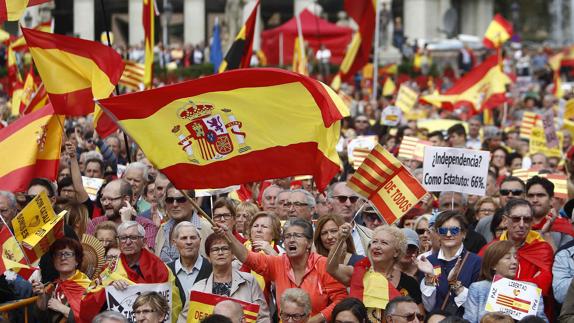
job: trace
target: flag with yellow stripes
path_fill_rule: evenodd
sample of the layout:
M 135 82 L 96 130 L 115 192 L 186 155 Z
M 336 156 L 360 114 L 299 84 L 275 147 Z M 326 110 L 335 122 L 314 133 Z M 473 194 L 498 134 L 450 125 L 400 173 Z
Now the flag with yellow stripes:
M 535 127 L 537 120 L 541 118 L 540 117 L 539 115 L 533 112 L 525 111 L 523 115 L 522 121 L 520 127 L 520 137 L 524 139 L 530 139 L 532 133 L 532 129 Z
M 125 68 L 120 79 L 118 84 L 127 88 L 137 91 L 141 90 L 144 82 L 144 77 L 145 69 L 144 64 L 137 63 L 133 61 L 129 60 L 124 60 Z
M 531 168 L 529 169 L 518 169 L 512 171 L 512 175 L 519 178 L 525 182 L 529 179 L 535 176 L 546 178 L 554 184 L 554 196 L 559 198 L 568 199 L 567 176 L 562 174 L 540 174 L 538 169 Z
M 415 179 L 401 162 L 379 144 L 371 151 L 371 153 L 348 181 L 347 185 L 356 192 L 369 200 L 382 216 L 388 224 L 394 223 L 408 211 L 417 204 L 420 199 L 427 193 L 426 189 Z
M 187 323 L 199 323 L 204 317 L 213 313 L 213 310 L 216 304 L 222 301 L 229 300 L 238 303 L 243 307 L 243 312 L 246 323 L 256 323 L 260 305 L 235 299 L 213 294 L 196 291 L 191 291 L 189 303 L 190 302 L 188 314 Z
M 416 137 L 404 136 L 399 147 L 398 158 L 403 158 L 407 160 L 414 160 L 423 161 L 424 153 L 424 146 L 431 146 L 431 142 L 420 139 Z

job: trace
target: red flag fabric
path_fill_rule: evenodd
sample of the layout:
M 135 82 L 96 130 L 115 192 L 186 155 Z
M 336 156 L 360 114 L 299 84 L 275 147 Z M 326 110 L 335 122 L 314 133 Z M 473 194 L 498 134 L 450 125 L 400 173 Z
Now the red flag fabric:
M 376 13 L 375 6 L 375 1 L 371 0 L 345 0 L 344 7 L 348 14 L 359 26 L 358 32 L 360 35 L 360 46 L 358 50 L 351 66 L 346 73 L 341 73 L 341 78 L 343 81 L 347 81 L 352 78 L 355 73 L 360 70 L 363 66 L 369 62 L 369 58 L 372 50 L 372 45 L 375 28 Z

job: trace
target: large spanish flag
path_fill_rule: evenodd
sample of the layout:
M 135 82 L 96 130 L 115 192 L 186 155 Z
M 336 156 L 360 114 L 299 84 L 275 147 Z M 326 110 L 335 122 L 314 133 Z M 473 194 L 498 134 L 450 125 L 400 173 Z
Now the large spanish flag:
M 253 9 L 253 10 L 239 32 L 219 67 L 219 73 L 229 70 L 240 68 L 249 68 L 252 54 L 252 48 L 256 23 L 256 21 L 259 5 L 259 0 Z
M 420 182 L 417 181 L 401 163 L 401 162 L 379 144 L 377 144 L 370 154 L 349 180 L 347 184 L 350 188 L 362 196 L 369 199 L 372 204 L 379 212 L 389 225 L 394 223 L 408 211 L 418 203 L 418 202 L 427 192 Z
M 111 48 L 96 42 L 60 35 L 47 33 L 29 29 L 21 28 L 39 73 L 56 113 L 75 116 L 85 115 L 94 111 L 93 99 L 107 98 L 113 91 L 121 76 L 124 68 L 124 63 L 120 55 Z
M 335 147 L 339 137 L 340 121 L 348 112 L 345 104 L 329 87 L 315 80 L 292 72 L 276 69 L 254 69 L 235 70 L 161 88 L 119 96 L 99 101 L 99 105 L 116 119 L 118 125 L 134 139 L 157 169 L 166 175 L 179 189 L 217 188 L 274 178 L 298 175 L 313 175 L 319 189 L 324 189 L 340 167 L 339 160 Z
M 494 49 L 498 48 L 508 40 L 512 36 L 513 32 L 513 28 L 511 24 L 499 14 L 496 14 L 486 30 L 483 40 L 483 44 L 488 48 Z
M 22 117 L 7 127 L 0 130 L 0 155 L 4 157 L 0 165 L 0 190 L 19 192 L 24 191 L 32 178 L 37 177 L 43 177 L 54 180 L 57 176 L 62 136 L 62 126 L 58 123 L 63 123 L 63 117 L 55 115 L 52 107 L 48 106 Z
M 16 240 L 6 225 L 3 225 L 0 230 L 0 250 L 1 254 L 0 265 L 0 272 L 4 273 L 7 270 L 11 270 L 18 273 L 26 279 L 28 279 L 35 270 L 29 266 L 21 247 Z
M 0 23 L 7 21 L 18 21 L 21 17 L 28 6 L 33 6 L 39 4 L 50 1 L 48 0 L 0 0 Z
M 486 59 L 483 63 L 476 67 L 466 74 L 454 84 L 454 86 L 442 94 L 433 94 L 421 96 L 420 100 L 438 107 L 451 110 L 466 105 L 470 105 L 476 111 L 493 108 L 506 102 L 506 86 L 512 82 L 510 78 L 503 72 L 501 67 L 498 63 L 498 57 L 494 55 Z

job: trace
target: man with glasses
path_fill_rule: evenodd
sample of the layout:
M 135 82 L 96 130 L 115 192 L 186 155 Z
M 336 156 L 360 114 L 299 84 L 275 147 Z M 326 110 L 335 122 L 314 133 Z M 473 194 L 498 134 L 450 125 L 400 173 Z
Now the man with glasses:
M 500 205 L 503 206 L 507 204 L 510 200 L 518 198 L 523 199 L 525 198 L 525 184 L 519 177 L 509 176 L 504 179 L 500 185 L 499 196 L 500 194 Z M 484 217 L 480 219 L 475 228 L 475 231 L 483 236 L 487 242 L 493 241 L 494 237 L 490 229 L 493 217 L 493 215 L 489 215 Z
M 178 224 L 184 221 L 190 221 L 198 230 L 201 242 L 200 251 L 204 250 L 203 245 L 206 237 L 212 233 L 211 226 L 208 221 L 200 217 L 191 203 L 184 194 L 173 186 L 170 182 L 165 189 L 165 207 L 167 215 L 169 219 L 163 223 L 159 229 L 155 242 L 155 254 L 161 258 L 166 264 L 174 261 L 179 258 L 179 251 L 176 245 L 172 243 L 173 239 L 173 228 Z M 192 190 L 188 190 L 187 194 L 190 198 L 194 198 L 196 193 Z
M 182 305 L 178 287 L 176 285 L 175 277 L 166 265 L 156 256 L 144 247 L 146 243 L 146 233 L 143 226 L 135 221 L 125 221 L 118 226 L 118 234 L 119 248 L 121 252 L 120 257 L 114 266 L 106 268 L 99 278 L 102 287 L 112 286 L 121 291 L 134 284 L 147 284 L 170 283 L 172 292 L 171 315 L 177 317 L 181 309 Z M 87 293 L 81 301 L 80 315 L 83 321 L 89 322 L 98 313 L 106 306 L 105 288 L 96 288 Z
M 413 322 L 415 323 L 424 322 L 424 315 L 420 313 L 420 309 L 416 303 L 411 297 L 407 296 L 399 296 L 389 301 L 385 309 L 385 314 L 386 322 L 391 323 Z
M 332 184 L 328 192 L 329 199 L 334 213 L 340 215 L 346 222 L 351 224 L 353 228 L 351 233 L 357 254 L 363 256 L 367 255 L 365 254 L 372 236 L 372 230 L 355 222 L 355 217 L 360 204 L 358 195 L 347 186 L 346 182 L 339 182 Z
M 275 212 L 276 210 L 276 201 L 277 195 L 282 189 L 280 186 L 273 184 L 264 189 L 262 196 L 261 204 L 263 211 L 268 211 Z
M 554 317 L 551 314 L 552 307 L 547 301 L 547 297 L 550 296 L 552 281 L 553 250 L 550 244 L 545 241 L 539 233 L 531 229 L 534 218 L 534 210 L 531 204 L 527 200 L 521 199 L 511 199 L 504 207 L 504 220 L 507 224 L 507 230 L 501 235 L 500 240 L 507 240 L 513 242 L 516 248 L 519 265 L 515 279 L 536 284 L 541 289 L 545 302 L 545 312 L 549 318 Z M 483 256 L 485 251 L 492 242 L 481 250 L 479 255 Z
M 135 210 L 130 203 L 132 199 L 132 187 L 126 180 L 118 179 L 108 183 L 102 190 L 100 201 L 102 205 L 103 216 L 97 217 L 88 222 L 86 233 L 94 236 L 96 226 L 100 223 L 109 220 L 119 225 L 126 221 L 135 221 L 143 226 L 145 233 L 146 242 L 149 248 L 153 250 L 155 246 L 155 240 L 158 229 L 152 221 L 144 217 L 137 215 Z
M 298 218 L 303 219 L 308 221 L 312 221 L 313 213 L 315 209 L 315 200 L 312 194 L 305 190 L 301 189 L 291 190 L 288 201 L 284 203 L 283 207 L 288 210 L 288 218 Z
M 284 221 L 288 219 L 289 215 L 289 209 L 284 205 L 288 202 L 292 192 L 289 188 L 288 190 L 282 190 L 278 193 L 276 197 L 275 208 L 275 212 L 281 221 Z

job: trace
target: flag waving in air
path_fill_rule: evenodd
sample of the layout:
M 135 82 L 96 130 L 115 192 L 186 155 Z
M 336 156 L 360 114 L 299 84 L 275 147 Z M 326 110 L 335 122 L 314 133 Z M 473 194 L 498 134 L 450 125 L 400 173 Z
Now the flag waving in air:
M 28 6 L 32 6 L 47 2 L 50 0 L 0 0 L 0 23 L 7 21 L 18 21 L 22 16 L 25 10 Z
M 253 10 L 245 23 L 237 35 L 226 55 L 224 59 L 219 66 L 219 72 L 222 72 L 239 68 L 245 68 L 249 67 L 252 54 L 252 48 L 257 15 L 259 6 L 259 0 L 254 7 Z
M 154 51 L 155 39 L 154 34 L 155 24 L 154 22 L 156 14 L 155 5 L 155 0 L 143 0 L 142 22 L 144 30 L 144 37 L 145 39 L 144 44 L 145 50 L 144 73 L 144 86 L 148 89 L 152 87 L 153 79 L 153 71 Z
M 511 24 L 499 14 L 496 14 L 487 29 L 484 36 L 483 43 L 487 48 L 495 49 L 500 47 L 508 40 L 509 40 L 513 33 L 513 28 Z
M 324 189 L 339 170 L 339 159 L 335 147 L 339 137 L 340 121 L 348 113 L 346 106 L 332 90 L 318 81 L 295 73 L 277 69 L 255 69 L 240 69 L 156 89 L 119 96 L 99 101 L 99 105 L 137 142 L 151 162 L 180 189 L 218 188 L 266 179 L 298 175 L 313 175 L 319 189 Z
M 39 73 L 56 113 L 74 116 L 86 115 L 94 111 L 93 99 L 107 98 L 113 91 L 121 76 L 124 68 L 124 63 L 120 55 L 111 48 L 96 42 L 54 34 L 46 33 L 30 29 L 22 28 L 23 33 Z
M 350 49 L 345 57 L 344 62 L 347 58 L 347 55 L 352 55 L 348 58 L 352 62 L 346 71 L 341 66 L 341 81 L 347 81 L 360 69 L 369 62 L 369 56 L 371 55 L 373 38 L 375 29 L 376 14 L 375 5 L 376 2 L 372 0 L 344 0 L 344 8 L 348 14 L 359 26 L 358 33 L 353 38 Z

